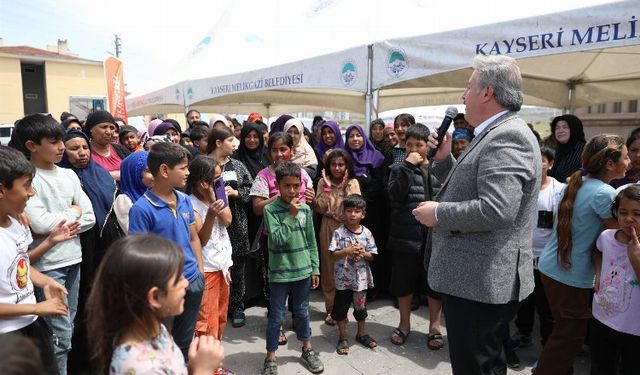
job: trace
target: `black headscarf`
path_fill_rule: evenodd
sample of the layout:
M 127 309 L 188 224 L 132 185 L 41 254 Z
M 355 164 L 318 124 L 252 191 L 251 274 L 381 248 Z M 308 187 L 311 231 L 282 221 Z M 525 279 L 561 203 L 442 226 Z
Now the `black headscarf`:
M 59 166 L 65 168 L 71 169 L 78 175 L 83 189 L 89 198 L 92 204 L 97 223 L 101 230 L 114 202 L 115 195 L 117 188 L 114 180 L 107 170 L 90 159 L 88 165 L 84 168 L 75 168 L 70 162 L 66 152 L 65 152 Z M 72 130 L 67 133 L 64 138 L 65 142 L 74 138 L 82 138 L 86 140 L 91 150 L 91 144 L 88 137 L 82 131 Z
M 554 118 L 550 124 L 552 137 L 555 139 L 555 129 L 559 121 L 566 121 L 570 129 L 570 137 L 568 142 L 564 144 L 557 142 L 556 151 L 556 155 L 553 168 L 549 171 L 549 175 L 559 181 L 564 183 L 568 177 L 581 168 L 582 164 L 581 156 L 586 142 L 582 121 L 577 117 L 570 114 L 565 114 Z
M 255 123 L 248 123 L 242 127 L 241 131 L 240 142 L 238 148 L 232 157 L 245 165 L 253 178 L 255 178 L 258 172 L 270 165 L 271 161 L 270 160 L 268 151 L 264 143 L 263 134 L 267 131 L 266 126 Z M 256 130 L 260 144 L 256 150 L 250 150 L 245 147 L 245 139 L 251 130 Z

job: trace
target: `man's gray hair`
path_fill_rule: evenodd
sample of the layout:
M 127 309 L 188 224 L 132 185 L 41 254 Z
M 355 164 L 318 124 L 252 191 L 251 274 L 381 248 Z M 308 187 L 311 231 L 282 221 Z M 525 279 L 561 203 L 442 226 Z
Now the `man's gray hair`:
M 495 99 L 502 107 L 511 111 L 519 111 L 523 102 L 522 83 L 521 73 L 515 59 L 507 56 L 488 56 L 478 55 L 474 58 L 473 67 L 476 72 L 477 86 L 478 92 L 488 86 L 492 86 L 494 90 Z

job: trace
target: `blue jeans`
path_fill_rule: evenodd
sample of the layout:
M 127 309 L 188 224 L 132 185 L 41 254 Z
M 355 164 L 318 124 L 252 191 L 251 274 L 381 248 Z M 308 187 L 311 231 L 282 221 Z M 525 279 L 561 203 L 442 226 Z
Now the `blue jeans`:
M 51 328 L 53 335 L 53 345 L 55 357 L 60 375 L 67 375 L 67 358 L 68 354 L 71 349 L 71 343 L 74 327 L 74 321 L 77 310 L 80 278 L 80 263 L 77 264 L 47 271 L 42 271 L 42 273 L 52 278 L 64 286 L 68 292 L 66 299 L 69 309 L 69 315 L 57 317 L 45 317 L 47 323 Z M 39 302 L 45 300 L 44 292 L 41 288 L 36 288 L 36 297 Z
M 267 352 L 275 352 L 278 347 L 278 341 L 280 328 L 284 319 L 286 310 L 285 305 L 289 293 L 293 294 L 291 300 L 295 326 L 297 339 L 301 341 L 306 341 L 310 340 L 309 304 L 309 292 L 311 284 L 310 277 L 299 281 L 279 283 L 270 282 L 270 308 L 266 336 L 266 346 Z
M 194 336 L 195 327 L 198 316 L 204 288 L 204 277 L 200 272 L 197 277 L 190 283 L 186 290 L 183 313 L 173 319 L 172 330 L 173 339 L 180 349 L 186 362 L 188 359 L 188 350 Z

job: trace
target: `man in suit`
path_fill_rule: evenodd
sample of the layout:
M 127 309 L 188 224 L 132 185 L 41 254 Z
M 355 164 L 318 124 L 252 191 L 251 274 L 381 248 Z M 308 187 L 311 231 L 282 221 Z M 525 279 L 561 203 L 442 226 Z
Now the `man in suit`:
M 502 356 L 503 328 L 515 315 L 518 303 L 533 291 L 532 246 L 532 222 L 540 185 L 541 163 L 538 143 L 525 122 L 517 116 L 523 100 L 521 73 L 514 59 L 504 56 L 477 56 L 474 61 L 474 69 L 462 98 L 466 106 L 465 118 L 474 129 L 475 138 L 456 161 L 451 154 L 451 138 L 447 135 L 435 156 L 431 166 L 433 173 L 443 184 L 435 202 L 425 202 L 413 211 L 416 219 L 425 225 L 433 228 L 428 280 L 432 289 L 442 293 L 453 373 L 466 375 L 483 374 L 506 374 L 506 365 Z M 432 133 L 428 146 L 439 147 L 436 138 Z

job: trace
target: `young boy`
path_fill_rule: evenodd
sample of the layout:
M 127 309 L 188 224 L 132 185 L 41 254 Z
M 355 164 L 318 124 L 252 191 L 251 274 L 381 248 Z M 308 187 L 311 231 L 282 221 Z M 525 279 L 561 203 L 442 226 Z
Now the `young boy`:
M 373 278 L 369 264 L 377 253 L 377 248 L 371 232 L 359 223 L 364 219 L 366 211 L 366 201 L 358 194 L 350 194 L 342 201 L 345 223 L 335 230 L 329 248 L 334 262 L 334 278 L 336 290 L 333 308 L 331 312 L 332 318 L 338 322 L 339 333 L 340 337 L 336 347 L 337 354 L 346 355 L 349 351 L 349 345 L 346 332 L 347 314 L 349 307 L 353 302 L 353 315 L 358 324 L 356 341 L 368 348 L 375 348 L 378 343 L 365 332 L 365 321 L 367 316 L 366 303 L 367 290 L 373 287 Z
M 200 123 L 196 123 L 191 130 L 191 135 L 190 135 L 193 145 L 198 151 L 198 155 L 207 155 L 208 137 L 210 132 L 210 128 L 205 125 L 197 125 Z
M 176 343 L 180 348 L 186 361 L 189 347 L 193 337 L 204 288 L 203 266 L 200 240 L 196 231 L 194 210 L 191 202 L 187 195 L 176 190 L 178 188 L 184 188 L 189 174 L 188 165 L 188 151 L 178 144 L 161 142 L 153 145 L 148 156 L 147 162 L 149 170 L 154 178 L 154 186 L 135 202 L 129 213 L 129 234 L 144 233 L 153 233 L 176 242 L 182 248 L 185 255 L 185 261 L 183 275 L 189 282 L 189 286 L 186 291 L 183 313 L 173 320 L 172 334 Z
M 534 323 L 534 312 L 537 311 L 540 319 L 540 337 L 543 346 L 552 329 L 553 321 L 544 290 L 540 280 L 540 273 L 537 266 L 539 258 L 552 233 L 557 215 L 558 206 L 567 185 L 546 174 L 553 166 L 556 152 L 552 149 L 542 145 L 541 149 L 542 165 L 542 173 L 541 186 L 537 202 L 537 224 L 533 231 L 533 238 L 532 245 L 534 264 L 534 275 L 535 287 L 533 293 L 521 302 L 515 322 L 518 331 L 512 338 L 512 343 L 516 348 L 532 345 L 531 335 Z
M 405 134 L 406 156 L 404 161 L 391 166 L 388 186 L 391 209 L 391 224 L 388 245 L 392 255 L 392 270 L 390 292 L 397 297 L 400 315 L 399 325 L 392 333 L 391 342 L 396 345 L 403 345 L 410 332 L 410 317 L 413 294 L 423 289 L 424 273 L 428 265 L 429 259 L 423 255 L 427 242 L 428 229 L 417 222 L 412 212 L 420 203 L 433 198 L 433 182 L 429 172 L 427 159 L 429 130 L 425 125 L 417 124 L 409 127 Z M 440 329 L 440 320 L 442 304 L 440 295 L 426 286 L 430 318 L 430 324 L 427 345 L 430 350 L 439 350 L 444 345 Z
M 319 262 L 311 209 L 307 204 L 299 202 L 299 194 L 301 182 L 301 167 L 290 162 L 280 162 L 275 171 L 277 184 L 280 194 L 278 199 L 264 207 L 264 223 L 268 231 L 268 247 L 269 255 L 268 274 L 271 293 L 270 310 L 266 335 L 267 347 L 267 355 L 264 362 L 263 375 L 278 375 L 275 352 L 277 348 L 280 329 L 285 313 L 285 302 L 288 295 L 292 294 L 294 321 L 298 340 L 303 342 L 302 355 L 301 359 L 311 373 L 321 373 L 325 368 L 310 343 L 309 306 L 309 288 L 316 289 L 319 282 Z
M 79 233 L 92 229 L 95 219 L 91 202 L 83 190 L 79 178 L 72 170 L 55 166 L 62 158 L 65 148 L 63 141 L 64 128 L 50 116 L 39 114 L 33 114 L 25 117 L 18 122 L 14 131 L 15 137 L 15 145 L 22 151 L 30 154 L 30 162 L 35 168 L 35 175 L 33 181 L 34 196 L 27 202 L 25 212 L 30 222 L 31 229 L 35 234 L 48 235 L 63 220 L 69 223 L 80 221 Z M 82 258 L 80 239 L 74 238 L 49 248 L 37 246 L 42 240 L 33 241 L 35 246 L 28 253 L 31 262 L 36 269 L 60 283 L 68 290 L 67 300 L 69 314 L 53 318 L 47 317 L 47 323 L 52 327 L 55 354 L 60 374 L 67 374 L 67 356 L 71 348 L 71 340 L 73 333 L 75 315 L 77 310 L 80 273 L 80 265 Z M 41 302 L 47 298 L 41 290 L 36 290 L 36 298 Z
M 119 136 L 119 140 L 120 144 L 126 147 L 131 153 L 139 151 L 144 149 L 141 144 L 140 146 L 140 141 L 137 134 L 137 129 L 132 126 L 126 125 L 120 127 L 118 132 Z
M 16 218 L 23 214 L 27 202 L 35 193 L 31 185 L 35 169 L 21 153 L 8 147 L 0 146 L 0 327 L 0 334 L 15 332 L 32 339 L 39 350 L 41 359 L 48 374 L 58 374 L 58 369 L 54 355 L 53 345 L 47 324 L 42 317 L 47 316 L 61 316 L 70 313 L 64 297 L 67 292 L 64 286 L 47 276 L 30 267 L 30 263 L 27 249 L 33 240 L 29 228 L 21 224 Z M 35 248 L 33 252 L 44 252 L 60 242 L 75 238 L 80 226 L 79 222 L 68 224 L 61 220 L 52 230 L 48 237 Z M 36 302 L 33 285 L 44 289 L 46 301 Z

